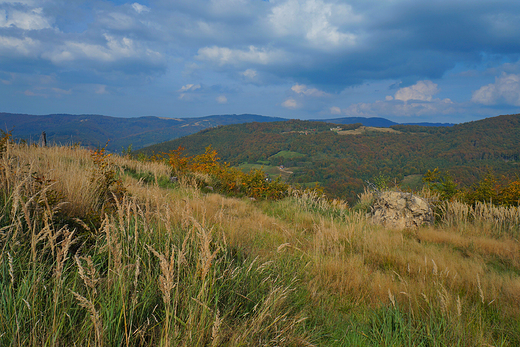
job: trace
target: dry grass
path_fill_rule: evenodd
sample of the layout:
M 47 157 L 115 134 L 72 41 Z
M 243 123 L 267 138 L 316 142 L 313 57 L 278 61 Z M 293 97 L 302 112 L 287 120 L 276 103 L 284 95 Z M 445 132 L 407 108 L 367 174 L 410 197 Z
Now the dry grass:
M 455 201 L 453 202 L 446 202 L 440 205 L 442 219 L 441 220 L 444 225 L 448 227 L 456 227 L 462 231 L 473 235 L 478 234 L 493 237 L 499 237 L 506 236 L 518 238 L 520 235 L 520 206 L 497 206 L 487 203 L 478 202 L 473 206 Z
M 44 189 L 51 190 L 60 193 L 63 203 L 59 209 L 72 216 L 84 216 L 94 207 L 97 197 L 90 180 L 90 173 L 95 169 L 90 156 L 90 151 L 81 148 L 61 147 L 50 147 L 44 148 L 40 147 L 10 146 L 8 155 L 3 158 L 3 167 L 8 169 L 3 172 L 6 176 L 3 181 L 4 187 L 8 189 L 19 184 L 18 193 L 27 196 L 35 196 Z
M 76 201 L 78 195 L 68 194 L 67 187 L 78 182 L 89 188 L 90 170 L 96 170 L 89 161 L 90 154 L 80 149 L 13 147 L 4 160 L 9 164 L 3 166 L 3 199 L 9 203 L 2 212 L 16 222 L 2 229 L 0 265 L 9 273 L 11 286 L 1 288 L 7 298 L 0 302 L 0 315 L 7 318 L 0 321 L 0 342 L 15 345 L 71 344 L 86 345 L 111 345 L 117 341 L 127 345 L 201 346 L 226 341 L 226 345 L 284 344 L 288 341 L 306 341 L 305 337 L 298 331 L 303 321 L 301 315 L 293 313 L 287 301 L 293 290 L 277 277 L 270 274 L 269 263 L 230 259 L 226 236 L 221 232 L 232 224 L 237 215 L 251 208 L 218 196 L 202 196 L 198 190 L 187 185 L 175 190 L 163 190 L 156 184 L 146 185 L 130 177 L 124 181 L 129 195 L 116 199 L 111 209 L 103 212 L 102 222 L 90 239 L 74 238 L 75 231 L 65 226 L 58 230 L 53 217 L 64 205 L 73 206 L 80 212 L 86 201 Z M 34 172 L 53 178 L 49 188 L 33 184 Z M 54 207 L 50 206 L 43 193 L 51 188 L 57 192 L 60 200 Z M 157 175 L 170 172 L 166 167 L 155 164 L 151 167 Z M 43 291 L 53 292 L 54 304 L 47 306 Z M 34 278 L 26 287 L 17 284 L 22 272 L 25 279 Z M 42 277 L 49 265 L 53 267 L 51 282 Z M 25 321 L 30 335 L 21 324 L 11 325 L 16 321 Z M 43 314 L 53 323 L 48 325 L 39 318 Z M 155 297 L 163 298 L 159 308 Z M 238 323 L 244 328 L 235 330 Z M 251 286 L 250 291 L 240 292 Z M 70 254 L 71 245 L 76 246 Z
M 469 338 L 469 344 L 495 344 L 497 335 L 519 342 L 520 337 L 501 335 L 508 327 L 496 327 L 492 312 L 500 312 L 507 320 L 519 321 L 520 279 L 520 246 L 516 232 L 519 225 L 518 210 L 481 205 L 473 208 L 455 203 L 445 206 L 440 225 L 412 231 L 389 230 L 367 223 L 365 210 L 354 211 L 341 202 L 331 202 L 316 196 L 299 195 L 277 202 L 253 202 L 247 199 L 228 198 L 215 194 L 202 194 L 194 181 L 179 182 L 174 190 L 161 188 L 159 182 L 170 177 L 170 169 L 161 163 L 142 163 L 115 156 L 109 160 L 122 176 L 127 194 L 122 200 L 116 200 L 112 212 L 104 215 L 97 234 L 93 253 L 88 253 L 85 245 L 74 244 L 74 230 L 52 224 L 53 209 L 41 199 L 42 187 L 32 182 L 31 173 L 36 172 L 52 180 L 46 188 L 59 192 L 60 202 L 53 207 L 72 216 L 83 216 L 94 208 L 96 197 L 90 194 L 90 173 L 94 168 L 88 151 L 64 147 L 32 148 L 13 146 L 2 160 L 2 189 L 13 209 L 1 211 L 11 219 L 1 230 L 2 253 L 0 266 L 6 269 L 7 282 L 14 283 L 19 277 L 16 248 L 12 240 L 31 235 L 29 258 L 36 260 L 51 256 L 55 281 L 62 286 L 70 283 L 73 272 L 79 281 L 74 289 L 55 287 L 54 297 L 66 294 L 85 311 L 87 319 L 78 330 L 92 344 L 100 345 L 117 335 L 128 345 L 153 341 L 159 345 L 260 345 L 304 345 L 311 340 L 301 329 L 304 315 L 289 309 L 293 295 L 305 296 L 306 310 L 311 312 L 333 298 L 335 304 L 325 309 L 333 311 L 346 307 L 355 314 L 391 307 L 408 311 L 413 322 L 446 320 L 456 336 Z M 242 306 L 217 304 L 231 294 L 231 287 Z M 115 311 L 126 323 L 113 328 L 107 321 Z M 53 330 L 63 326 L 60 308 L 55 306 Z M 154 176 L 150 183 L 124 173 L 129 172 Z M 236 320 L 237 311 L 251 305 L 247 314 Z M 247 261 L 239 263 L 232 250 L 238 250 Z M 129 310 L 141 307 L 149 309 L 137 314 Z M 360 199 L 368 204 L 370 197 L 367 191 Z M 72 246 L 78 252 L 76 258 L 68 255 Z M 146 295 L 160 298 L 152 305 Z M 256 287 L 265 289 L 263 296 L 255 292 Z

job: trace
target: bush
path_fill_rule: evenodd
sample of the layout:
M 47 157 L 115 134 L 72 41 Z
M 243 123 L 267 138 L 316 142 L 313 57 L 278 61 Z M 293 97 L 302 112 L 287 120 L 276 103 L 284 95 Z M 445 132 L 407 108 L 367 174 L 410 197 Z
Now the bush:
M 263 170 L 251 170 L 248 174 L 230 166 L 229 163 L 221 162 L 216 151 L 209 145 L 203 154 L 191 157 L 182 156 L 185 149 L 181 147 L 168 153 L 167 163 L 171 166 L 174 173 L 180 176 L 190 175 L 194 173 L 202 173 L 210 176 L 216 190 L 224 194 L 237 195 L 245 195 L 252 198 L 277 200 L 286 197 L 289 186 L 282 181 L 280 177 L 273 181 L 267 176 Z

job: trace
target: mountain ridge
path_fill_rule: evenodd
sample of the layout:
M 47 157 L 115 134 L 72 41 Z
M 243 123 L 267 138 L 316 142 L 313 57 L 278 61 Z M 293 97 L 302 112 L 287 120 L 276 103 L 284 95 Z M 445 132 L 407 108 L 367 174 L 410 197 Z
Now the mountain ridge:
M 237 114 L 214 115 L 191 118 L 173 118 L 152 116 L 132 117 L 114 117 L 96 114 L 60 114 L 36 115 L 17 113 L 0 112 L 0 126 L 7 131 L 11 130 L 15 138 L 28 140 L 30 142 L 37 142 L 44 130 L 50 143 L 80 143 L 85 146 L 96 147 L 104 146 L 110 140 L 106 149 L 112 151 L 120 151 L 131 146 L 134 150 L 188 135 L 215 126 L 256 122 L 272 122 L 289 121 L 290 119 L 252 114 Z M 347 124 L 360 123 L 366 126 L 380 126 L 387 127 L 399 124 L 384 118 L 347 117 L 327 120 L 313 120 L 320 122 L 328 122 L 336 124 Z

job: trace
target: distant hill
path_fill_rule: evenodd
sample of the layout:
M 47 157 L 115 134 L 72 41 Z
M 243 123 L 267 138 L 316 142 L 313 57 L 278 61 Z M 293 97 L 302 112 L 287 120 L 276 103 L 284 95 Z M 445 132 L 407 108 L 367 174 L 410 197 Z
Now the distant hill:
M 284 120 L 279 118 L 248 114 L 236 115 L 217 115 L 195 118 L 166 118 L 154 117 L 122 118 L 97 115 L 75 115 L 67 114 L 35 115 L 0 113 L 0 127 L 4 130 L 11 130 L 15 138 L 24 139 L 34 142 L 38 141 L 43 131 L 45 131 L 48 141 L 56 143 L 81 143 L 82 145 L 95 147 L 104 146 L 109 139 L 108 150 L 117 151 L 132 145 L 132 149 L 136 149 L 195 133 L 201 130 L 221 125 L 246 123 L 251 122 L 268 122 Z
M 102 146 L 109 140 L 108 151 L 119 151 L 130 146 L 135 150 L 195 133 L 204 129 L 222 125 L 239 124 L 255 122 L 259 123 L 280 121 L 284 121 L 288 119 L 250 114 L 232 115 L 217 115 L 195 118 L 164 118 L 151 116 L 134 118 L 124 118 L 99 115 L 79 115 L 65 114 L 35 115 L 4 113 L 0 113 L 0 128 L 4 130 L 12 130 L 15 138 L 38 142 L 42 132 L 46 132 L 48 140 L 52 143 L 80 143 L 85 146 L 97 147 Z M 360 123 L 367 126 L 387 127 L 398 124 L 383 118 L 372 118 L 353 117 L 327 120 L 332 123 L 341 124 L 347 124 Z
M 290 182 L 311 185 L 318 182 L 332 195 L 354 198 L 361 190 L 366 180 L 375 180 L 379 175 L 394 182 L 415 175 L 422 175 L 429 169 L 438 168 L 449 171 L 459 183 L 470 184 L 481 178 L 488 169 L 493 169 L 497 175 L 517 175 L 520 171 L 520 115 L 506 115 L 447 127 L 439 127 L 412 125 L 393 125 L 389 128 L 363 127 L 361 123 L 337 126 L 337 119 L 332 123 L 292 120 L 283 122 L 239 124 L 207 129 L 195 134 L 145 148 L 140 151 L 147 154 L 167 152 L 180 146 L 187 148 L 186 154 L 193 155 L 202 153 L 207 146 L 212 145 L 217 151 L 222 159 L 236 166 L 247 168 L 263 167 L 271 175 L 281 175 Z M 279 169 L 280 164 L 284 166 L 284 170 Z
M 336 118 L 332 119 L 314 120 L 317 121 L 321 121 L 330 123 L 341 124 L 354 124 L 359 123 L 365 126 L 374 127 L 389 127 L 400 124 L 403 125 L 409 125 L 432 126 L 436 127 L 445 126 L 452 126 L 456 124 L 452 123 L 431 123 L 427 122 L 417 123 L 397 123 L 384 118 L 378 117 L 371 117 L 367 118 L 363 117 L 346 117 L 344 118 Z
M 399 123 L 394 122 L 384 118 L 376 117 L 364 118 L 366 117 L 346 117 L 344 118 L 327 119 L 321 120 L 314 120 L 316 121 L 320 121 L 337 124 L 354 124 L 359 123 L 365 126 L 376 127 L 388 127 L 399 124 Z

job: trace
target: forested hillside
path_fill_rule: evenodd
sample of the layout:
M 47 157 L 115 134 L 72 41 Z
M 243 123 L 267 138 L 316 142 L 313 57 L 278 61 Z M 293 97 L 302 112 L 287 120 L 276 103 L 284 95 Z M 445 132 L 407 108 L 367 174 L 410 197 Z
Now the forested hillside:
M 390 129 L 364 128 L 361 124 L 347 125 L 337 125 L 329 123 L 293 120 L 284 122 L 246 124 L 223 126 L 205 130 L 193 135 L 145 148 L 141 152 L 146 154 L 163 153 L 183 146 L 187 155 L 201 154 L 209 144 L 216 150 L 222 159 L 236 166 L 247 164 L 263 165 L 267 172 L 274 174 L 283 172 L 290 183 L 311 184 L 320 183 L 330 195 L 354 198 L 362 189 L 367 180 L 373 180 L 377 177 L 384 177 L 387 181 L 400 182 L 408 176 L 425 174 L 428 170 L 437 168 L 450 173 L 457 183 L 467 185 L 474 183 L 490 170 L 500 176 L 513 177 L 519 173 L 520 145 L 520 115 L 505 115 L 457 125 L 451 127 L 428 127 L 413 125 L 394 125 Z

